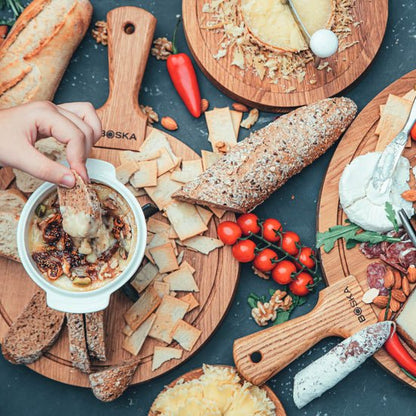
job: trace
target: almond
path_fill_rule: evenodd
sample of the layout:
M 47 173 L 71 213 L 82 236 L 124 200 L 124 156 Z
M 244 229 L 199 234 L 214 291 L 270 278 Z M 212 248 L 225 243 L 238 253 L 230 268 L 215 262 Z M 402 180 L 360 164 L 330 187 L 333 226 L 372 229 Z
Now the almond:
M 389 297 L 380 295 L 375 298 L 374 299 L 372 303 L 376 306 L 380 308 L 386 308 L 388 302 L 388 298 Z
M 404 200 L 411 202 L 416 202 L 416 190 L 410 189 L 408 190 L 403 192 L 401 195 Z
M 402 280 L 402 289 L 405 295 L 408 296 L 410 295 L 410 284 L 408 279 L 405 275 Z
M 399 289 L 393 289 L 391 293 L 392 293 L 392 298 L 396 300 L 401 303 L 405 302 L 407 297 L 403 291 Z
M 410 283 L 415 283 L 416 281 L 416 267 L 414 265 L 410 265 L 407 271 L 408 275 L 409 276 L 407 276 Z
M 395 312 L 399 311 L 399 310 L 401 306 L 400 302 L 395 299 L 392 297 L 390 300 L 390 307 L 391 311 Z
M 205 112 L 209 107 L 209 101 L 206 99 L 201 99 L 201 112 L 204 113 L 205 113 Z
M 232 107 L 235 111 L 243 112 L 247 112 L 249 111 L 248 107 L 243 104 L 239 103 L 234 103 L 233 102 Z
M 400 289 L 401 287 L 402 278 L 401 273 L 397 270 L 393 270 L 394 278 L 394 283 L 393 288 L 396 289 Z
M 378 315 L 378 321 L 384 321 L 386 317 L 388 321 L 389 320 L 391 319 L 392 314 L 391 310 L 388 311 L 387 316 L 388 317 L 384 316 L 386 315 L 386 309 L 384 308 L 385 309 L 381 309 Z
M 166 116 L 167 117 L 162 117 L 161 121 L 161 125 L 167 130 L 173 131 L 178 129 L 178 126 L 176 122 L 173 118 Z
M 384 277 L 384 286 L 385 288 L 389 289 L 394 286 L 395 279 L 394 275 L 391 269 L 389 267 Z

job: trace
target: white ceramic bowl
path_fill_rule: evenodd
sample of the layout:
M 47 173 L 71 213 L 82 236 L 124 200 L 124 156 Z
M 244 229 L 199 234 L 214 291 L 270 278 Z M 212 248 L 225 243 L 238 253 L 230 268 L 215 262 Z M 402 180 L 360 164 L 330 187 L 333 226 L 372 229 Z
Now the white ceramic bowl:
M 30 221 L 38 204 L 51 192 L 55 185 L 50 183 L 44 183 L 29 198 L 22 211 L 17 230 L 17 242 L 19 255 L 26 272 L 35 283 L 46 292 L 48 306 L 54 309 L 71 313 L 89 313 L 105 309 L 109 305 L 110 295 L 126 283 L 134 274 L 143 259 L 147 235 L 145 218 L 142 210 L 136 198 L 123 184 L 117 180 L 114 166 L 110 163 L 95 159 L 87 159 L 87 168 L 90 178 L 110 187 L 117 191 L 127 202 L 133 214 L 137 228 L 135 246 L 131 248 L 134 252 L 125 270 L 110 282 L 97 289 L 83 292 L 71 291 L 59 288 L 48 281 L 40 272 L 32 258 L 29 251 L 28 240 Z

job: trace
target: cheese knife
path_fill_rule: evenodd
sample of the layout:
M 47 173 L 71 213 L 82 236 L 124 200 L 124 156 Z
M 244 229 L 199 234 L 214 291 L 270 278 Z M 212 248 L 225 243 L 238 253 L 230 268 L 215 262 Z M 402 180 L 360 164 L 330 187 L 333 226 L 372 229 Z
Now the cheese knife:
M 389 337 L 394 323 L 390 321 L 382 321 L 366 327 L 340 343 L 323 356 L 316 360 L 296 374 L 294 381 L 293 398 L 296 406 L 300 409 L 316 398 L 320 397 L 324 393 L 342 380 L 382 347 Z
M 416 120 L 416 98 L 413 102 L 410 113 L 404 127 L 392 141 L 387 146 L 381 155 L 374 170 L 369 186 L 367 194 L 370 199 L 376 202 L 383 202 L 389 200 L 388 195 L 392 185 L 392 177 L 407 142 L 408 136 L 411 129 Z

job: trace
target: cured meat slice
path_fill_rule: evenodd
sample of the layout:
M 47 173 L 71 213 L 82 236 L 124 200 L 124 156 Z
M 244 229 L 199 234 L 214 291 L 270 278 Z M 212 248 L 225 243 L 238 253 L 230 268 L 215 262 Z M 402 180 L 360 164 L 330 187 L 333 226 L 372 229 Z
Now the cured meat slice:
M 376 244 L 362 243 L 360 246 L 360 250 L 366 257 L 370 259 L 379 258 L 380 256 L 383 252 L 383 248 L 381 244 L 381 243 Z
M 375 262 L 368 265 L 367 270 L 367 278 L 368 284 L 370 288 L 375 288 L 379 290 L 380 295 L 387 295 L 388 293 L 387 289 L 384 286 L 384 278 L 387 271 L 386 267 L 383 263 L 379 262 Z

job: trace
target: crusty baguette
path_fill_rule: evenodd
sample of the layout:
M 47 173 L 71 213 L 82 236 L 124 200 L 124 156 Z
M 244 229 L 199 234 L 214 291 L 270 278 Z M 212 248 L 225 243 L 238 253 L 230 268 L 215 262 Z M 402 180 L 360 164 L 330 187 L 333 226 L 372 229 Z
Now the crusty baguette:
M 91 358 L 96 359 L 100 361 L 106 361 L 105 331 L 104 322 L 104 311 L 98 311 L 100 312 L 89 313 L 85 314 L 85 320 L 86 336 L 88 347 L 89 354 Z
M 17 238 L 16 236 L 18 223 L 20 216 L 20 211 L 14 210 L 9 211 L 0 211 L 0 255 L 14 261 L 20 262 L 17 246 Z
M 109 402 L 114 400 L 121 396 L 123 392 L 127 389 L 137 369 L 140 360 L 136 358 L 120 365 L 114 366 L 109 368 L 89 375 L 90 385 L 95 396 L 100 400 L 105 402 Z
M 5 108 L 31 101 L 48 100 L 52 99 L 71 57 L 84 35 L 90 23 L 92 12 L 92 7 L 89 0 L 34 0 L 23 12 L 16 22 L 3 44 L 0 53 L 0 108 Z
M 90 363 L 86 339 L 85 329 L 84 318 L 83 314 L 76 314 L 66 313 L 69 341 L 69 348 L 71 357 L 72 365 L 80 370 L 85 373 L 90 373 Z
M 184 185 L 182 189 L 173 194 L 173 197 L 183 201 L 243 213 L 249 212 L 265 200 L 291 177 L 299 172 L 323 154 L 340 136 L 354 118 L 357 108 L 354 102 L 347 98 L 332 98 L 322 100 L 314 104 L 300 108 L 286 115 L 282 116 L 264 128 L 254 133 L 238 144 L 227 154 L 194 180 Z
M 58 337 L 63 325 L 65 314 L 47 307 L 45 292 L 39 290 L 34 295 L 22 313 L 11 326 L 6 334 L 2 343 L 2 352 L 5 358 L 9 361 L 16 364 L 28 364 L 35 361 L 46 351 L 52 346 Z

